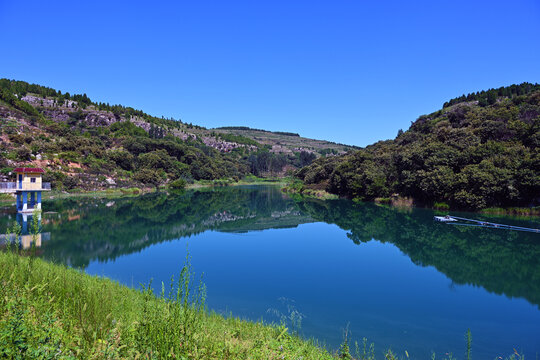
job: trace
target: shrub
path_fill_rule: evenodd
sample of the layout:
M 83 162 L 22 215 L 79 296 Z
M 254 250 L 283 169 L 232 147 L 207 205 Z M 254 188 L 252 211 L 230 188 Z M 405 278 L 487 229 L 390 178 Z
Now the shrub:
M 110 130 L 114 135 L 115 137 L 130 136 L 136 136 L 149 137 L 145 130 L 128 121 L 123 122 L 118 122 L 114 123 L 110 126 Z
M 157 171 L 149 169 L 141 169 L 134 174 L 134 178 L 135 180 L 147 185 L 151 185 L 156 187 L 157 188 L 161 182 L 161 177 Z
M 186 182 L 185 180 L 180 178 L 169 183 L 168 187 L 170 188 L 168 189 L 177 190 L 183 189 L 185 188 L 187 183 Z
M 17 158 L 21 161 L 30 161 L 31 159 L 31 151 L 25 146 L 21 146 L 17 151 Z
M 133 168 L 134 160 L 134 156 L 130 153 L 124 150 L 112 150 L 107 153 L 108 158 L 112 161 L 114 162 L 123 169 L 126 170 L 132 170 Z
M 435 202 L 433 206 L 435 209 L 444 210 L 449 210 L 450 208 L 451 207 L 447 204 L 443 202 Z
M 7 167 L 0 169 L 0 173 L 4 175 L 7 175 L 12 172 L 14 168 L 10 167 Z

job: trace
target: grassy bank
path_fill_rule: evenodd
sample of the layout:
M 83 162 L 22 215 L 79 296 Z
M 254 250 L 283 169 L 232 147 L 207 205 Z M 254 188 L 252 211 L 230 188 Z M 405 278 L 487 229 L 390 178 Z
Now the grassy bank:
M 205 180 L 196 181 L 191 184 L 186 184 L 186 189 L 193 189 L 207 187 L 233 186 L 256 185 L 284 185 L 290 180 L 287 178 L 263 178 L 250 175 L 239 180 L 231 179 Z
M 271 326 L 207 312 L 204 307 L 204 287 L 194 286 L 187 267 L 182 270 L 179 279 L 174 282 L 172 295 L 156 297 L 148 287 L 140 292 L 107 279 L 87 275 L 75 270 L 45 262 L 30 256 L 22 256 L 9 252 L 2 252 L 0 256 L 0 285 L 3 295 L 0 299 L 0 358 L 94 358 L 199 359 L 332 359 L 332 355 L 320 347 L 289 334 L 287 328 L 280 326 Z
M 296 179 L 290 179 L 281 190 L 292 196 L 297 196 L 315 198 L 323 200 L 337 199 L 340 197 L 324 190 L 326 184 L 306 184 L 300 180 Z M 510 215 L 523 218 L 540 216 L 540 207 L 521 207 L 493 208 L 477 209 L 472 212 L 493 215 Z M 373 200 L 374 203 L 382 205 L 390 205 L 397 208 L 411 208 L 415 207 L 415 200 L 409 197 L 393 196 L 391 197 L 378 197 Z M 444 211 L 457 210 L 466 211 L 462 209 L 454 209 L 444 202 L 436 202 L 426 207 L 436 210 Z M 352 201 L 363 202 L 362 198 L 353 198 Z
M 315 198 L 323 200 L 338 199 L 338 196 L 334 194 L 331 194 L 324 190 L 324 188 L 319 186 L 307 186 L 301 181 L 295 179 L 288 182 L 282 189 L 282 191 L 292 196 L 297 196 L 304 197 Z

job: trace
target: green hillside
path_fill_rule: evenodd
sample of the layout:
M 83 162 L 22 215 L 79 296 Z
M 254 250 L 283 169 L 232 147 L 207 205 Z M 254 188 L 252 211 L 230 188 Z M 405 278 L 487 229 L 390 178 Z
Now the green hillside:
M 418 204 L 431 206 L 438 201 L 455 208 L 476 209 L 491 207 L 530 206 L 539 205 L 540 198 L 540 84 L 522 84 L 465 95 L 447 102 L 442 109 L 431 114 L 420 116 L 406 132 L 400 131 L 394 140 L 382 141 L 348 154 L 318 160 L 296 173 L 304 185 L 299 191 L 306 189 L 323 189 L 336 195 L 364 200 L 390 201 L 390 197 L 397 198 L 408 197 Z
M 188 183 L 199 180 L 229 179 L 234 181 L 250 174 L 261 176 L 279 176 L 308 164 L 317 157 L 331 153 L 343 152 L 347 147 L 326 142 L 302 138 L 302 146 L 285 146 L 287 151 L 276 151 L 269 141 L 222 130 L 210 130 L 178 120 L 154 117 L 131 107 L 94 102 L 85 94 L 74 95 L 50 88 L 21 81 L 0 78 L 0 180 L 9 180 L 9 173 L 13 168 L 30 164 L 47 168 L 46 181 L 52 182 L 53 188 L 62 189 L 84 188 L 88 190 L 124 186 L 156 186 L 180 179 Z M 265 132 L 270 137 L 284 134 Z
M 10 180 L 9 173 L 15 167 L 33 164 L 48 169 L 45 178 L 57 189 L 83 188 L 87 190 L 131 186 L 158 186 L 179 179 L 182 183 L 200 180 L 230 179 L 234 181 L 251 174 L 259 176 L 281 176 L 301 168 L 296 174 L 303 182 L 303 189 L 324 190 L 337 195 L 362 200 L 388 201 L 392 198 L 409 198 L 418 204 L 431 206 L 438 202 L 457 208 L 476 209 L 489 207 L 534 206 L 540 202 L 540 162 L 538 148 L 540 141 L 540 85 L 526 83 L 463 95 L 445 103 L 441 110 L 418 118 L 406 132 L 400 131 L 394 140 L 382 141 L 362 149 L 320 140 L 306 139 L 295 133 L 275 132 L 245 127 L 227 127 L 208 129 L 178 120 L 155 117 L 130 107 L 93 102 L 86 94 L 74 95 L 46 87 L 19 81 L 0 79 L 0 180 Z

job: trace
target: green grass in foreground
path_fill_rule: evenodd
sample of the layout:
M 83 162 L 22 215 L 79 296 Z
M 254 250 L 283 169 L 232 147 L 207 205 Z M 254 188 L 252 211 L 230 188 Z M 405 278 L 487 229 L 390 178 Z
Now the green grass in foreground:
M 88 275 L 74 269 L 49 263 L 35 257 L 35 247 L 26 253 L 8 244 L 6 251 L 0 252 L 0 358 L 5 359 L 286 359 L 353 359 L 346 336 L 340 350 L 333 355 L 312 341 L 307 341 L 289 333 L 286 327 L 242 320 L 232 317 L 226 317 L 207 311 L 205 307 L 205 289 L 201 282 L 195 287 L 188 260 L 183 267 L 177 280 L 171 279 L 170 294 L 166 296 L 163 283 L 161 295 L 156 296 L 148 285 L 139 291 L 107 279 Z M 373 344 L 368 347 L 365 338 L 363 346 L 355 344 L 355 359 L 376 360 Z M 409 359 L 408 354 L 400 358 L 388 351 L 380 354 L 381 359 Z M 470 333 L 468 333 L 466 358 L 470 360 Z M 514 355 L 509 359 L 524 359 Z M 451 354 L 446 359 L 455 359 Z
M 107 279 L 87 275 L 75 270 L 52 264 L 30 256 L 25 257 L 9 252 L 2 252 L 0 256 L 0 284 L 2 296 L 0 300 L 0 358 L 21 358 L 65 359 L 78 358 L 101 359 L 133 358 L 156 359 L 169 358 L 184 359 L 332 359 L 332 355 L 323 349 L 288 333 L 287 328 L 280 326 L 271 326 L 207 312 L 204 307 L 204 287 L 194 289 L 188 267 L 184 267 L 170 297 L 156 297 L 148 287 L 140 292 Z

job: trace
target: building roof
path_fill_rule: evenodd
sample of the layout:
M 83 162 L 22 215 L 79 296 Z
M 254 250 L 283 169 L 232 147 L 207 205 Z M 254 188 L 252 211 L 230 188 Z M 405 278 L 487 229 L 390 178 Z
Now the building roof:
M 14 168 L 14 172 L 19 173 L 44 173 L 44 170 L 41 168 L 32 168 L 24 167 Z

